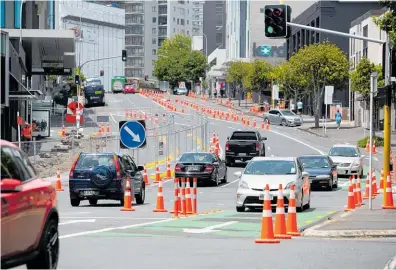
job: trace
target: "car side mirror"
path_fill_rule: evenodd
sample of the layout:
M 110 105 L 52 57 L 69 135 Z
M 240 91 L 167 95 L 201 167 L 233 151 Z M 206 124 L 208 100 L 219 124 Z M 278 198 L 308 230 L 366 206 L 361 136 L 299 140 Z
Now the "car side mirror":
M 337 167 L 337 165 L 333 164 L 332 167 L 334 169 L 338 168 Z
M 365 155 L 361 155 L 361 158 L 365 158 Z
M 144 171 L 144 166 L 138 166 L 138 171 Z
M 302 172 L 302 177 L 309 177 L 310 174 L 307 172 Z
M 262 137 L 262 141 L 266 141 L 267 139 L 267 137 Z
M 1 180 L 0 188 L 2 193 L 13 192 L 18 192 L 20 191 L 20 187 L 22 184 L 23 183 L 19 180 L 15 179 L 6 178 Z
M 230 140 L 230 137 L 227 137 L 227 140 Z
M 214 161 L 212 164 L 216 166 L 219 166 L 221 164 L 217 161 Z
M 242 172 L 240 171 L 238 171 L 234 173 L 234 177 L 235 175 L 238 179 L 239 178 L 242 176 Z

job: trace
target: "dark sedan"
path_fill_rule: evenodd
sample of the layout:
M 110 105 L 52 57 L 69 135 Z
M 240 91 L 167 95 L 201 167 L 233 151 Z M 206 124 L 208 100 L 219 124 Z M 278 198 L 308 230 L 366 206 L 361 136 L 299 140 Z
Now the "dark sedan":
M 213 184 L 217 186 L 221 183 L 227 182 L 227 168 L 225 162 L 220 159 L 217 155 L 211 153 L 205 152 L 193 152 L 185 153 L 181 156 L 179 160 L 175 166 L 175 178 L 189 178 L 190 182 L 195 178 L 197 178 L 198 183 L 208 183 Z
M 330 157 L 322 155 L 304 155 L 299 158 L 304 168 L 304 170 L 310 174 L 310 179 L 312 182 L 312 187 L 325 187 L 328 191 L 332 191 L 332 189 L 338 187 L 337 166 L 333 162 Z

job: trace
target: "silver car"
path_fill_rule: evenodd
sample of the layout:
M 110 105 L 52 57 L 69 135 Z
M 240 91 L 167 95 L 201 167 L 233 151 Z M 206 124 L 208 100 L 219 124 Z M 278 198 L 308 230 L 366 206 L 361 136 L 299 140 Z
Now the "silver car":
M 185 88 L 181 88 L 175 87 L 173 92 L 175 96 L 176 95 L 187 95 L 188 90 Z
M 309 173 L 303 171 L 302 165 L 299 159 L 295 157 L 254 157 L 247 165 L 243 172 L 240 171 L 233 174 L 240 179 L 237 188 L 236 208 L 237 212 L 245 212 L 245 207 L 252 208 L 263 208 L 264 190 L 267 183 L 269 185 L 271 197 L 271 206 L 276 207 L 279 185 L 282 184 L 285 206 L 288 206 L 291 185 L 295 185 L 297 211 L 302 211 L 310 208 L 311 183 L 309 179 Z
M 264 113 L 263 117 L 264 121 L 268 121 L 270 124 L 288 126 L 300 126 L 304 123 L 302 117 L 289 110 L 281 109 L 275 109 Z
M 365 156 L 361 154 L 359 148 L 353 145 L 343 144 L 338 144 L 333 146 L 330 150 L 328 155 L 332 159 L 334 164 L 337 165 L 337 171 L 338 175 L 358 175 L 363 176 L 363 159 Z

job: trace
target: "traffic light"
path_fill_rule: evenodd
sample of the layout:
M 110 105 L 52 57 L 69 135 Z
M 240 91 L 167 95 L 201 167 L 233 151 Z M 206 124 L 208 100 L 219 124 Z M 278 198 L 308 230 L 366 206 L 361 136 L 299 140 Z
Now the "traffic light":
M 391 49 L 391 60 L 390 71 L 391 77 L 396 77 L 396 49 L 392 48 L 394 49 Z M 383 72 L 383 75 L 385 75 L 385 69 Z M 386 45 L 384 44 L 383 46 L 385 47 Z M 383 66 L 385 66 L 384 64 Z
M 100 71 L 100 76 L 104 76 L 104 70 L 102 68 Z
M 122 50 L 122 60 L 124 63 L 127 59 L 127 51 L 126 50 Z
M 80 76 L 76 74 L 75 77 L 75 84 L 78 84 L 76 85 L 80 84 Z
M 269 38 L 288 38 L 290 34 L 290 27 L 287 26 L 287 22 L 290 22 L 291 16 L 291 9 L 289 6 L 280 4 L 281 5 L 265 5 L 265 36 Z
M 148 81 L 148 75 L 145 75 L 144 77 L 145 81 Z

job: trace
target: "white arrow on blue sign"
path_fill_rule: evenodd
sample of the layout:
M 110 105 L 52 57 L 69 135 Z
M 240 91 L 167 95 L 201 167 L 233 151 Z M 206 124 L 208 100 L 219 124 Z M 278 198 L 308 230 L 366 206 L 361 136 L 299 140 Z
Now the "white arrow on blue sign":
M 129 121 L 125 123 L 121 126 L 120 133 L 120 138 L 121 142 L 125 147 L 130 148 L 138 148 L 142 146 L 146 139 L 146 131 L 142 124 L 137 121 Z

